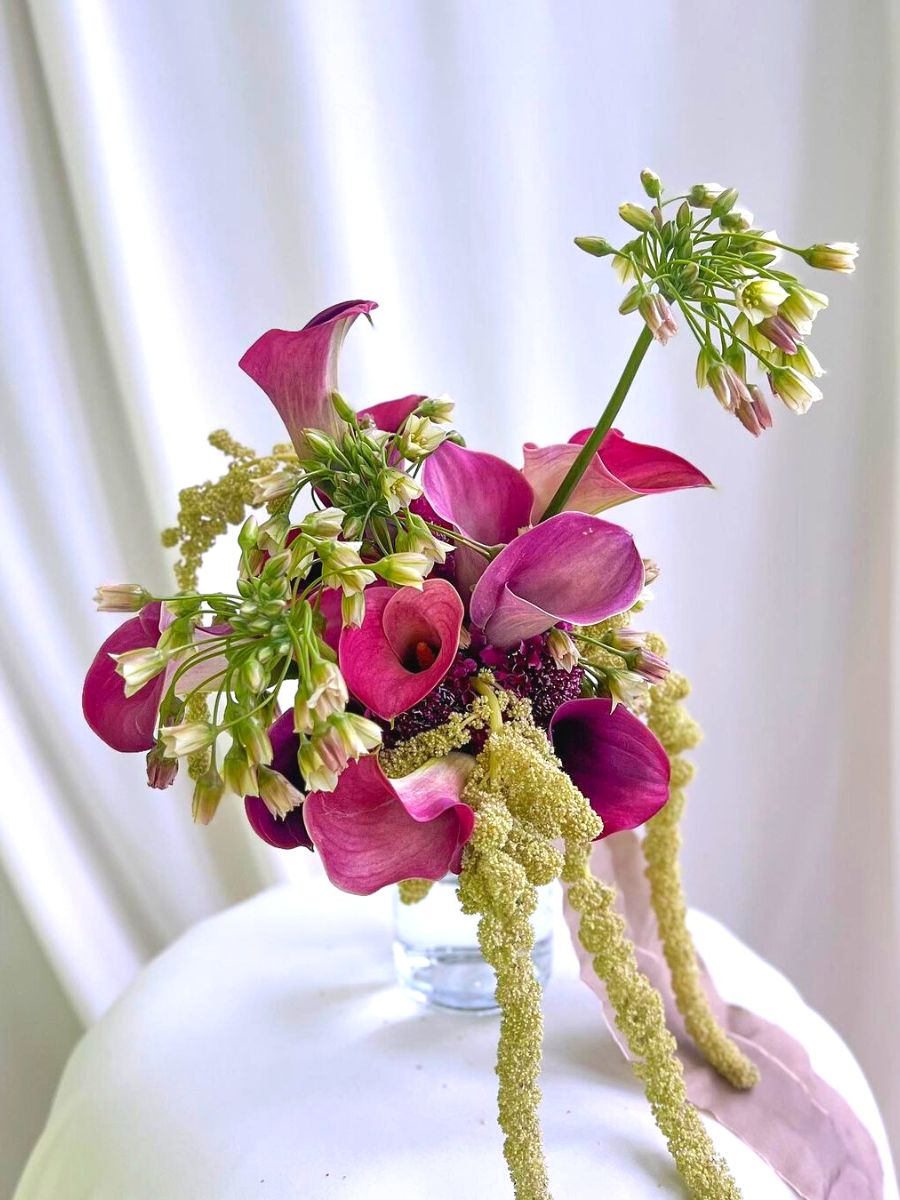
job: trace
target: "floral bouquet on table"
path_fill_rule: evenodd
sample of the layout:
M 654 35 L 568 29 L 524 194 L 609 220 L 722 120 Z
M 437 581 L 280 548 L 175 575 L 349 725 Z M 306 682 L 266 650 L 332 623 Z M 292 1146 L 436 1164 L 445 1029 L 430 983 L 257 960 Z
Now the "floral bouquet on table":
M 708 485 L 706 475 L 672 452 L 628 440 L 613 424 L 650 342 L 667 343 L 681 319 L 698 342 L 697 379 L 755 436 L 771 425 L 770 400 L 749 375 L 752 364 L 791 410 L 803 413 L 820 394 L 814 380 L 823 372 L 804 340 L 827 299 L 775 264 L 786 249 L 815 267 L 850 272 L 857 249 L 846 242 L 795 249 L 754 225 L 732 189 L 700 184 L 683 196 L 664 198 L 658 177 L 646 170 L 641 181 L 653 207 L 624 204 L 619 213 L 635 236 L 618 247 L 597 236 L 575 240 L 589 254 L 608 258 L 629 290 L 619 310 L 643 318 L 636 344 L 598 424 L 557 445 L 525 445 L 523 469 L 467 446 L 452 426 L 452 403 L 417 394 L 355 411 L 336 390 L 337 355 L 348 328 L 376 304 L 359 300 L 327 308 L 298 332 L 268 331 L 246 352 L 239 365 L 272 399 L 291 440 L 260 457 L 220 430 L 209 440 L 231 460 L 224 477 L 181 492 L 178 525 L 163 534 L 164 544 L 179 547 L 176 595 L 156 597 L 137 584 L 99 588 L 100 610 L 136 613 L 108 637 L 87 673 L 83 710 L 92 729 L 116 751 L 146 753 L 150 787 L 169 787 L 184 757 L 194 783 L 193 818 L 209 823 L 227 791 L 243 798 L 252 829 L 274 847 L 315 849 L 335 886 L 361 895 L 398 882 L 411 903 L 448 872 L 458 873 L 462 910 L 480 916 L 478 940 L 497 977 L 499 1117 L 516 1197 L 529 1200 L 550 1196 L 538 1117 L 542 994 L 531 961 L 536 887 L 559 879 L 662 1133 L 692 1196 L 719 1200 L 739 1193 L 689 1099 L 660 996 L 640 970 L 610 883 L 592 875 L 590 861 L 594 840 L 647 824 L 643 847 L 659 931 L 685 1027 L 708 1062 L 738 1090 L 753 1087 L 758 1069 L 717 1023 L 703 990 L 684 915 L 677 860 L 679 820 L 692 767 L 682 754 L 696 743 L 699 731 L 682 706 L 688 683 L 670 669 L 661 637 L 634 628 L 657 573 L 625 529 L 597 514 L 642 496 Z M 240 526 L 238 579 L 232 594 L 197 589 L 203 553 L 231 526 Z

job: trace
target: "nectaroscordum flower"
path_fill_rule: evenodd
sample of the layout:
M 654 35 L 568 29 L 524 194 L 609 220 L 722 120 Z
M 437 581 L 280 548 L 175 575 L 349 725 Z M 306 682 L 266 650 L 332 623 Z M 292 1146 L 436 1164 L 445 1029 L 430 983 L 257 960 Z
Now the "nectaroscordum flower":
M 255 833 L 269 844 L 282 849 L 301 847 L 312 849 L 312 842 L 306 829 L 302 804 L 296 804 L 282 812 L 272 811 L 279 806 L 273 803 L 274 797 L 270 791 L 269 802 L 261 795 L 246 794 L 244 803 L 246 814 Z M 301 795 L 302 781 L 297 759 L 299 740 L 293 729 L 293 715 L 289 710 L 275 722 L 269 732 L 273 755 L 270 769 L 279 775 L 291 790 L 291 794 Z M 243 785 L 236 789 L 240 795 L 246 790 Z

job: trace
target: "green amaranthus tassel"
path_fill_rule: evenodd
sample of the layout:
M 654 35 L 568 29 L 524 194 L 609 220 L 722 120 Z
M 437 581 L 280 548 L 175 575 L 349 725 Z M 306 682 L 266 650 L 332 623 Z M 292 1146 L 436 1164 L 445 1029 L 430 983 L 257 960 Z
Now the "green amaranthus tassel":
M 691 1038 L 710 1065 L 736 1089 L 749 1089 L 759 1081 L 759 1071 L 716 1022 L 701 984 L 695 949 L 686 924 L 687 909 L 679 861 L 681 838 L 679 828 L 685 805 L 685 788 L 694 774 L 694 765 L 684 758 L 682 752 L 695 746 L 701 737 L 700 729 L 681 702 L 691 690 L 684 676 L 674 673 L 651 690 L 648 717 L 649 728 L 658 736 L 670 759 L 672 773 L 669 801 L 647 824 L 643 847 L 652 902 L 676 1002 Z M 666 645 L 657 635 L 649 636 L 648 647 L 665 657 Z
M 285 464 L 295 461 L 295 452 L 290 445 L 277 445 L 270 456 L 260 456 L 253 450 L 239 443 L 224 430 L 218 430 L 209 435 L 209 443 L 231 460 L 227 472 L 217 480 L 185 488 L 179 494 L 179 509 L 176 525 L 163 531 L 162 542 L 165 547 L 179 547 L 180 557 L 174 568 L 178 587 L 183 591 L 195 590 L 203 559 L 218 537 L 225 533 L 229 525 L 240 525 L 244 520 L 248 506 L 256 504 L 256 485 L 259 480 Z M 277 505 L 270 505 L 270 511 L 274 511 Z
M 588 865 L 591 844 L 603 825 L 560 766 L 543 732 L 532 725 L 525 705 L 502 695 L 496 697 L 490 734 L 463 796 L 477 813 L 475 829 L 465 852 L 459 894 L 465 912 L 480 914 L 479 937 L 482 951 L 497 973 L 497 999 L 502 1015 L 497 1061 L 499 1121 L 505 1135 L 504 1150 L 517 1200 L 549 1200 L 550 1194 L 538 1115 L 542 1027 L 539 987 L 530 958 L 534 938 L 529 919 L 537 903 L 536 887 L 559 877 L 569 884 L 572 904 L 582 915 L 581 936 L 608 991 L 656 1119 L 683 1178 L 696 1200 L 739 1200 L 740 1193 L 687 1097 L 673 1037 L 666 1028 L 662 1000 L 638 969 L 633 947 L 625 936 L 623 920 L 613 911 L 614 889 L 591 878 Z M 561 840 L 567 845 L 565 858 L 555 844 Z
M 638 968 L 633 945 L 626 937 L 624 919 L 614 911 L 615 893 L 611 887 L 590 876 L 590 842 L 568 842 L 563 879 L 569 886 L 569 902 L 581 915 L 579 937 L 586 950 L 593 956 L 593 968 L 604 985 L 633 1057 L 633 1069 L 642 1082 L 656 1122 L 664 1136 L 680 1174 L 695 1200 L 739 1200 L 740 1192 L 723 1159 L 715 1151 L 699 1115 L 688 1100 L 674 1038 L 666 1026 L 662 999 Z

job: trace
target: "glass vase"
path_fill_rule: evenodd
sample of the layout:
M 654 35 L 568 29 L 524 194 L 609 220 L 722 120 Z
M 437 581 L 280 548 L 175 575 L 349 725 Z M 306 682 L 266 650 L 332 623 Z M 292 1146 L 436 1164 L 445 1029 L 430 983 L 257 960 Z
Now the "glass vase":
M 483 958 L 477 939 L 478 917 L 463 914 L 457 896 L 458 876 L 449 874 L 433 885 L 424 900 L 411 905 L 402 903 L 396 890 L 394 897 L 394 959 L 399 982 L 427 1002 L 448 1009 L 489 1012 L 497 1009 L 495 994 L 496 980 L 494 970 Z M 532 920 L 536 936 L 532 956 L 537 977 L 543 986 L 551 975 L 554 916 L 559 907 L 558 883 L 538 888 L 538 904 Z

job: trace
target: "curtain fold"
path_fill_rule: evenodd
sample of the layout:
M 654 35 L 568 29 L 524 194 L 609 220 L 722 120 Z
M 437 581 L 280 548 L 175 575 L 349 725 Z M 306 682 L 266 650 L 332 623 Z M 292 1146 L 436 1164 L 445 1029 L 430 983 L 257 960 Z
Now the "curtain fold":
M 635 319 L 616 315 L 620 291 L 607 267 L 571 249 L 573 234 L 616 234 L 617 203 L 638 196 L 637 172 L 648 163 L 674 184 L 717 177 L 789 238 L 858 238 L 864 249 L 854 278 L 817 277 L 833 302 L 816 327 L 826 398 L 803 420 L 779 410 L 775 429 L 756 444 L 692 384 L 693 358 L 686 332 L 651 355 L 621 421 L 630 436 L 671 446 L 713 476 L 718 492 L 643 501 L 617 514 L 664 570 L 648 620 L 668 637 L 676 664 L 695 681 L 694 709 L 708 730 L 688 819 L 686 865 L 690 894 L 785 971 L 851 1042 L 900 1136 L 899 1040 L 887 1017 L 900 1008 L 900 753 L 897 749 L 900 507 L 897 400 L 896 15 L 894 4 L 763 0 L 754 7 L 680 0 L 629 9 L 585 2 L 363 0 L 159 0 L 150 6 L 99 0 L 0 0 L 0 253 L 0 388 L 2 392 L 0 567 L 5 608 L 0 628 L 0 735 L 8 798 L 0 808 L 0 864 L 73 1011 L 86 1024 L 102 1012 L 142 962 L 194 921 L 282 876 L 303 877 L 309 862 L 255 845 L 234 809 L 207 831 L 190 825 L 188 791 L 146 792 L 140 757 L 118 758 L 89 735 L 80 716 L 80 683 L 88 661 L 116 620 L 90 611 L 93 587 L 116 576 L 166 588 L 170 570 L 157 533 L 173 517 L 178 489 L 222 468 L 204 437 L 219 426 L 262 449 L 281 437 L 275 414 L 235 362 L 264 328 L 297 327 L 322 306 L 357 294 L 381 301 L 374 330 L 359 326 L 346 344 L 342 390 L 360 404 L 420 390 L 451 393 L 470 444 L 517 457 L 522 440 L 555 441 L 592 421 L 635 337 Z

